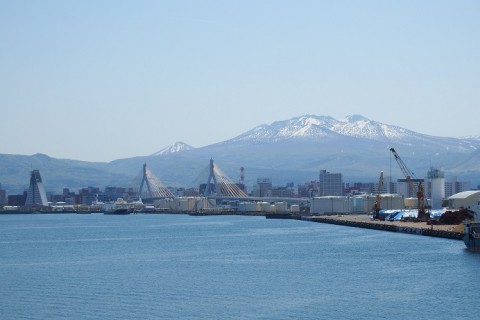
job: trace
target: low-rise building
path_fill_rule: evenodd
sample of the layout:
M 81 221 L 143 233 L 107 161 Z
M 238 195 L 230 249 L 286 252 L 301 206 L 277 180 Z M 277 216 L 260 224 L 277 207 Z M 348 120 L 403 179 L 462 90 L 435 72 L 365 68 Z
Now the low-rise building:
M 448 205 L 449 209 L 456 210 L 467 208 L 470 206 L 477 204 L 480 197 L 480 190 L 475 190 L 477 191 L 466 191 L 458 193 L 453 195 L 448 198 Z

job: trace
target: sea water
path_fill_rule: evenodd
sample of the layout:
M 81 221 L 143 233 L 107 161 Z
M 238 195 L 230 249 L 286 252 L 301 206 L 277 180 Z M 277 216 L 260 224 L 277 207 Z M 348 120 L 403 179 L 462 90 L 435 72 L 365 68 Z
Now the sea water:
M 461 241 L 292 220 L 272 220 L 261 217 L 227 216 L 148 215 L 144 214 L 121 216 L 58 214 L 0 215 L 0 319 L 7 319 L 472 319 L 476 319 L 480 311 L 480 255 L 468 252 Z

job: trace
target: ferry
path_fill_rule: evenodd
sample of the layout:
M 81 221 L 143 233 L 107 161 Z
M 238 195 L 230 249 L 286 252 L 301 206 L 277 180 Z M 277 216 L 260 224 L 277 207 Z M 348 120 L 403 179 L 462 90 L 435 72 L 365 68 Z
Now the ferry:
M 480 252 L 480 201 L 476 205 L 469 208 L 474 211 L 474 216 L 472 221 L 467 220 L 464 224 L 464 235 L 463 239 L 466 246 L 469 251 Z
M 104 214 L 119 215 L 123 215 L 130 214 L 132 210 L 131 209 L 129 204 L 122 198 L 118 198 L 115 202 L 108 202 L 103 204 L 102 207 Z

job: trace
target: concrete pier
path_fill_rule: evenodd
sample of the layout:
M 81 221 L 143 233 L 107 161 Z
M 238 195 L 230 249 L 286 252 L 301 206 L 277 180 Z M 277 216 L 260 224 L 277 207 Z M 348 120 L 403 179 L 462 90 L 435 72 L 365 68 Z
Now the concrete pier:
M 428 225 L 423 222 L 412 222 L 390 221 L 372 221 L 369 215 L 333 215 L 331 216 L 304 216 L 300 219 L 313 222 L 326 223 L 347 226 L 372 229 L 393 232 L 399 232 L 420 235 L 438 237 L 459 240 L 463 239 L 463 226 L 451 225 Z

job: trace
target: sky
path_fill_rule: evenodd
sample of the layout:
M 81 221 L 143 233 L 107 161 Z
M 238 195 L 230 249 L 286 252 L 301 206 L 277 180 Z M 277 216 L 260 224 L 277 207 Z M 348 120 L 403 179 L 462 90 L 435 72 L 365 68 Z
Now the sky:
M 149 155 L 180 140 L 197 148 L 230 139 L 260 125 L 308 114 L 331 116 L 339 120 L 351 114 L 360 114 L 372 120 L 435 136 L 454 137 L 480 135 L 480 40 L 480 1 L 403 0 L 399 1 L 365 1 L 239 0 L 170 1 L 70 0 L 66 1 L 0 0 L 0 153 L 29 155 L 43 153 L 56 158 L 106 162 L 117 159 Z

